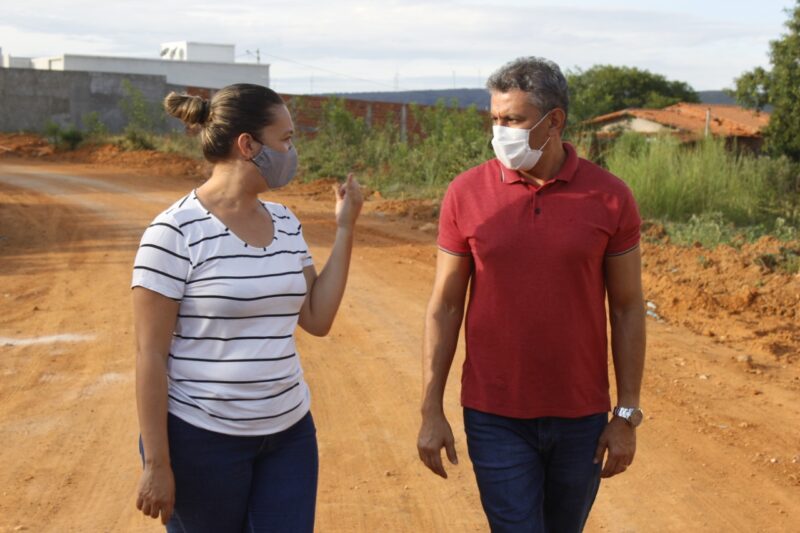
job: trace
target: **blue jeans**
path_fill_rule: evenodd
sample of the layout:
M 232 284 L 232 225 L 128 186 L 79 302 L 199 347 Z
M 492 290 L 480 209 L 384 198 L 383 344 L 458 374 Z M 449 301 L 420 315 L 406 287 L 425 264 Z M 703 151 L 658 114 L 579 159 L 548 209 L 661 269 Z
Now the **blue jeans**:
M 602 413 L 575 419 L 548 417 L 529 419 L 509 418 L 464 408 L 464 420 L 469 454 L 474 468 L 482 504 L 493 533 L 507 532 L 566 533 L 582 531 L 599 487 L 601 466 L 592 463 L 599 437 L 607 422 L 607 413 Z
M 176 485 L 176 501 L 173 514 L 167 525 L 168 533 L 196 533 L 313 532 L 318 472 L 318 453 L 315 427 L 312 416 L 309 412 L 304 418 L 288 429 L 272 435 L 253 437 L 221 434 L 196 427 L 173 415 L 168 415 L 168 433 L 171 463 Z

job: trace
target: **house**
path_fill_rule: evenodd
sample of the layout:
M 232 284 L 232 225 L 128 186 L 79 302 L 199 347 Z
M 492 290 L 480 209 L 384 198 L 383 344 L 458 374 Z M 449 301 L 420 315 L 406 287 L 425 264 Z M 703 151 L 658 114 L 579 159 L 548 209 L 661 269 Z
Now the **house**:
M 167 83 L 172 85 L 210 89 L 218 89 L 230 84 L 242 82 L 270 86 L 270 64 L 236 62 L 234 45 L 183 41 L 161 44 L 160 57 L 147 58 L 69 54 L 57 56 L 36 58 L 16 57 L 6 54 L 0 54 L 0 67 L 56 71 L 74 71 L 122 74 L 164 76 Z
M 662 109 L 627 109 L 596 117 L 584 122 L 584 125 L 596 128 L 598 138 L 612 138 L 627 130 L 648 135 L 668 133 L 678 136 L 683 142 L 693 142 L 708 136 L 724 138 L 732 145 L 758 152 L 763 144 L 763 131 L 769 122 L 769 112 L 751 110 L 735 105 L 692 103 L 679 103 Z

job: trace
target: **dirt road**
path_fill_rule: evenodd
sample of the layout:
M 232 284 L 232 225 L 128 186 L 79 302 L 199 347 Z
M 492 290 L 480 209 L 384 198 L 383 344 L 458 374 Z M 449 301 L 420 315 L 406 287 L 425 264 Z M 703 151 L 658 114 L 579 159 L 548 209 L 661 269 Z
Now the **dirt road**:
M 142 230 L 157 212 L 200 182 L 195 179 L 115 172 L 108 167 L 44 164 L 0 162 L 0 492 L 0 531 L 100 532 L 159 531 L 157 524 L 135 512 L 134 495 L 139 469 L 133 385 L 133 342 L 128 284 L 133 257 Z M 446 408 L 455 431 L 460 462 L 446 482 L 425 471 L 416 456 L 422 317 L 434 270 L 435 232 L 409 219 L 384 215 L 368 202 L 360 225 L 351 278 L 341 311 L 330 336 L 320 339 L 298 333 L 298 344 L 312 391 L 320 444 L 321 464 L 317 529 L 322 532 L 450 532 L 487 531 L 466 452 L 458 396 L 463 346 L 459 351 L 446 398 Z M 693 333 L 681 326 L 651 320 L 649 326 L 649 355 L 643 401 L 648 417 L 639 432 L 639 455 L 628 473 L 603 483 L 587 532 L 740 531 L 800 531 L 800 365 L 787 358 L 764 363 L 747 358 L 746 346 Z M 319 269 L 328 253 L 334 231 L 331 200 L 315 186 L 297 186 L 270 198 L 288 204 L 299 215 Z

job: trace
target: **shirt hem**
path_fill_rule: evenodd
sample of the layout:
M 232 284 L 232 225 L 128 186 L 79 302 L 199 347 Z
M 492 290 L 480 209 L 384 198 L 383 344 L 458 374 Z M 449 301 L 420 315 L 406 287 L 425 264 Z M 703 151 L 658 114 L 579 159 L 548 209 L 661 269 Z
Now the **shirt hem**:
M 607 252 L 604 257 L 611 257 L 624 255 L 631 252 L 635 250 L 641 245 L 638 241 L 637 243 L 621 251 L 615 252 Z
M 138 287 L 144 288 L 176 301 L 181 301 L 183 294 L 167 287 L 167 286 L 156 283 L 146 280 L 136 280 L 131 283 L 131 289 Z
M 571 418 L 578 418 L 611 411 L 610 400 L 603 403 L 591 404 L 584 407 L 577 408 L 547 407 L 532 409 L 516 409 L 503 406 L 490 406 L 475 402 L 462 400 L 461 405 L 466 408 L 472 409 L 486 413 L 509 418 L 526 419 L 530 419 L 546 417 Z
M 267 427 L 258 427 L 242 429 L 237 429 L 221 424 L 216 424 L 212 421 L 205 419 L 210 417 L 201 417 L 197 416 L 198 411 L 190 407 L 185 407 L 170 399 L 168 407 L 168 412 L 189 424 L 201 429 L 225 435 L 240 436 L 264 436 L 274 434 L 285 430 L 291 427 L 302 419 L 310 410 L 310 399 L 306 399 L 300 407 L 293 411 L 286 414 L 285 418 L 278 424 Z
M 438 245 L 438 249 L 448 254 L 463 257 L 468 257 L 471 255 L 469 251 L 461 252 L 452 250 L 444 247 L 445 246 Z

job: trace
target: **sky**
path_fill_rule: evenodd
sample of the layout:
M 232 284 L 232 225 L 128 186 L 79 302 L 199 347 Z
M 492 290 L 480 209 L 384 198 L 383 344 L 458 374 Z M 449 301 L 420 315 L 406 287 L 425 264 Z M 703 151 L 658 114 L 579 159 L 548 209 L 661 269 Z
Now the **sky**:
M 158 58 L 161 42 L 188 41 L 235 44 L 237 61 L 255 62 L 257 50 L 262 63 L 270 63 L 271 88 L 283 93 L 311 93 L 410 90 L 480 87 L 495 69 L 516 57 L 534 55 L 552 59 L 565 70 L 586 69 L 598 63 L 637 67 L 688 83 L 696 90 L 715 90 L 732 87 L 734 78 L 756 66 L 769 67 L 769 43 L 785 32 L 786 10 L 800 0 L 652 0 L 465 0 L 307 1 L 237 0 L 233 2 L 158 0 L 68 0 L 4 1 L 0 15 L 0 46 L 6 55 L 29 57 L 56 56 L 64 53 Z

